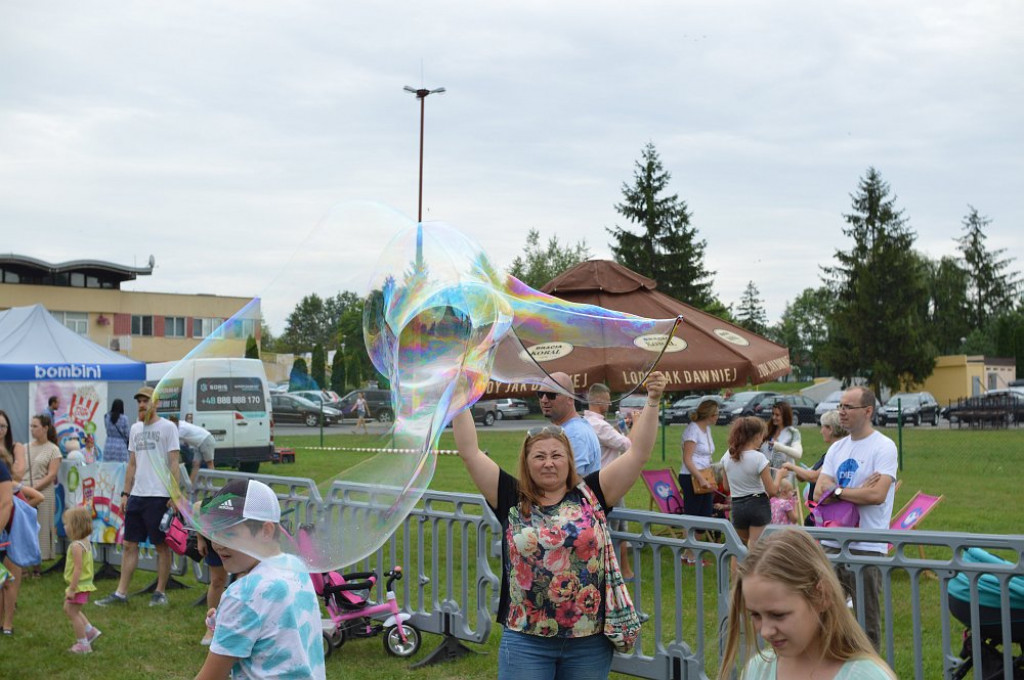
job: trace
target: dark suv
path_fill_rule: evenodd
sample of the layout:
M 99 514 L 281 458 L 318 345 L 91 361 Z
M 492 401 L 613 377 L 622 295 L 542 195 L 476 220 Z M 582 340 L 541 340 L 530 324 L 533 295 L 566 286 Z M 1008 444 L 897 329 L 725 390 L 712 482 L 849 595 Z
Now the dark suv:
M 391 392 L 387 390 L 366 388 L 352 391 L 342 397 L 337 407 L 342 411 L 342 416 L 345 420 L 358 418 L 354 408 L 360 393 L 363 394 L 369 408 L 369 416 L 381 422 L 391 422 L 394 418 L 391 400 Z
M 893 395 L 886 403 L 882 410 L 883 424 L 887 425 L 890 423 L 897 424 L 901 406 L 903 423 L 911 422 L 915 425 L 920 425 L 924 422 L 930 423 L 933 427 L 939 424 L 940 406 L 932 395 L 926 391 L 916 393 L 905 393 Z
M 727 399 L 720 406 L 717 424 L 724 425 L 739 417 L 755 415 L 761 416 L 766 410 L 770 418 L 772 407 L 780 393 L 768 391 L 762 392 L 758 391 L 738 392 Z

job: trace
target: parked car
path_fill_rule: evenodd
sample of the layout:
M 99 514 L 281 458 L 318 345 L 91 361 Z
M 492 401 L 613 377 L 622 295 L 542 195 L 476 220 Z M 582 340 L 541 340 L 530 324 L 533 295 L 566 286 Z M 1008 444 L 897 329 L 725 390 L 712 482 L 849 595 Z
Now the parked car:
M 391 400 L 391 392 L 388 390 L 372 388 L 365 388 L 351 391 L 339 400 L 338 406 L 345 419 L 356 419 L 357 415 L 354 408 L 360 393 L 363 394 L 369 408 L 369 416 L 381 422 L 391 422 L 394 417 Z
M 473 406 L 471 410 L 474 420 L 481 423 L 486 426 L 492 426 L 499 417 L 498 414 L 500 413 L 497 406 L 497 401 L 493 400 L 477 401 Z
M 771 400 L 770 407 L 762 409 L 757 415 L 763 418 L 767 421 L 771 419 L 772 410 L 775 404 L 782 401 L 788 402 L 792 408 L 793 416 L 793 425 L 796 426 L 802 423 L 811 423 L 816 421 L 815 411 L 817 404 L 811 399 L 805 396 L 797 394 L 782 394 Z
M 507 398 L 495 400 L 496 410 L 497 408 L 496 416 L 498 420 L 507 419 L 521 419 L 529 414 L 529 406 L 527 402 L 520 399 Z
M 341 400 L 336 393 L 325 390 L 299 390 L 301 391 L 290 392 L 290 394 L 296 395 L 308 400 L 318 405 L 323 401 L 323 405 L 341 411 Z
M 709 399 L 714 401 L 720 406 L 726 399 L 718 395 L 699 395 L 686 397 L 677 401 L 663 410 L 663 419 L 666 424 L 689 423 L 690 413 L 693 411 L 704 401 Z
M 271 394 L 271 404 L 273 416 L 275 423 L 303 423 L 310 427 L 315 427 L 319 425 L 322 413 L 325 426 L 337 423 L 341 418 L 341 412 L 333 408 L 316 404 L 308 400 L 290 393 L 279 394 Z
M 829 394 L 828 397 L 817 404 L 814 411 L 814 423 L 820 425 L 822 415 L 827 412 L 838 408 L 844 390 L 838 390 Z M 872 423 L 876 426 L 882 425 L 884 421 L 883 408 L 876 396 L 876 403 L 872 419 Z
M 645 407 L 647 399 L 647 395 L 636 394 L 634 393 L 621 399 L 618 404 L 618 414 L 620 418 L 625 418 L 633 412 L 641 410 Z
M 902 393 L 894 395 L 888 400 L 882 410 L 883 424 L 887 425 L 891 423 L 896 424 L 899 419 L 900 408 L 902 407 L 903 419 L 904 424 L 909 422 L 918 426 L 927 421 L 933 426 L 938 426 L 941 407 L 929 392 L 918 392 L 916 393 Z
M 737 393 L 726 399 L 721 405 L 717 422 L 718 425 L 724 425 L 739 417 L 754 415 L 761 416 L 766 409 L 770 418 L 771 406 L 780 395 L 776 392 L 770 391 L 747 391 Z

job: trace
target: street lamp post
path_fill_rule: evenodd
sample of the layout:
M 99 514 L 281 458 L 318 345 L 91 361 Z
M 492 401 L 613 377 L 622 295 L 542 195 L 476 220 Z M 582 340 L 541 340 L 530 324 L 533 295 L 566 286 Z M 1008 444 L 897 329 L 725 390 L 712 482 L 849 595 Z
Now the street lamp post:
M 434 89 L 430 90 L 422 88 L 418 89 L 408 86 L 404 86 L 404 90 L 414 94 L 421 103 L 420 149 L 419 150 L 419 182 L 418 205 L 418 223 L 422 223 L 423 172 L 424 137 L 425 101 L 426 97 L 431 94 L 440 94 L 446 91 L 444 87 Z

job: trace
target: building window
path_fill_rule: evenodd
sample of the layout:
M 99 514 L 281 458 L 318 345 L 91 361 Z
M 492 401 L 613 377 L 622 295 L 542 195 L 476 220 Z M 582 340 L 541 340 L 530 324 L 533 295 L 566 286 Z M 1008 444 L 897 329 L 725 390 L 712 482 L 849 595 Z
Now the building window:
M 204 338 L 213 335 L 217 328 L 223 323 L 223 319 L 217 318 L 193 318 L 193 338 Z
M 56 311 L 50 314 L 68 328 L 78 334 L 84 336 L 88 336 L 88 313 L 84 312 L 68 312 Z
M 153 316 L 132 315 L 131 320 L 131 334 L 137 336 L 153 336 Z
M 186 321 L 185 317 L 165 317 L 164 332 L 165 337 L 172 338 L 182 338 L 186 337 Z

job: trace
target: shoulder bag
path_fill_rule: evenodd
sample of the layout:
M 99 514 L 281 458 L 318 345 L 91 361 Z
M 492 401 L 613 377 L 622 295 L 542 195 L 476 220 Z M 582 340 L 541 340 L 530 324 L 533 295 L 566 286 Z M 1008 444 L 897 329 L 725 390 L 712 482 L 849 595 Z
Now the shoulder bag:
M 617 652 L 628 654 L 633 648 L 639 635 L 641 623 L 624 582 L 618 562 L 605 515 L 593 491 L 582 481 L 577 487 L 592 509 L 595 519 L 601 526 L 604 537 L 604 577 L 605 589 L 604 600 L 605 608 L 603 633 L 609 640 Z
M 0 545 L 6 544 L 7 555 L 13 563 L 21 567 L 27 567 L 41 563 L 41 553 L 39 543 L 39 534 L 40 528 L 37 518 L 37 510 L 16 495 L 13 499 L 14 503 L 9 531 L 0 532 Z

